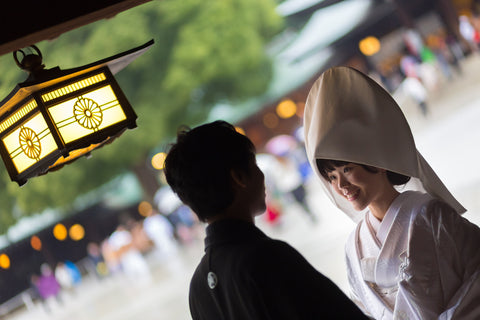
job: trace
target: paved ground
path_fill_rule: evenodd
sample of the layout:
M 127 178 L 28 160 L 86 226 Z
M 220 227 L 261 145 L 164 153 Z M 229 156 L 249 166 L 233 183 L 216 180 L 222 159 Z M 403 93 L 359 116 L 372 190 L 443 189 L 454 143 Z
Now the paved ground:
M 429 104 L 431 113 L 428 118 L 423 118 L 415 105 L 407 99 L 402 99 L 402 106 L 414 133 L 418 148 L 450 189 L 469 210 L 466 216 L 476 223 L 480 223 L 480 173 L 474 161 L 480 156 L 477 139 L 480 135 L 478 123 L 480 116 L 480 92 L 478 84 L 480 79 L 480 56 L 474 56 L 463 62 L 464 73 L 453 81 L 442 85 L 432 96 Z M 132 319 L 151 320 L 177 320 L 190 319 L 187 300 L 188 282 L 195 266 L 202 254 L 203 243 L 199 241 L 179 251 L 178 259 L 170 266 L 159 264 L 152 265 L 152 281 L 146 284 L 132 283 L 120 277 L 111 278 L 100 281 L 86 278 L 74 294 L 65 294 L 63 305 L 53 304 L 51 313 L 47 314 L 41 305 L 36 305 L 29 310 L 25 308 L 4 318 L 10 320 L 84 320 L 88 319 L 105 320 L 128 320 Z M 274 228 L 259 220 L 258 224 L 267 234 L 287 241 L 299 250 L 316 267 L 335 282 L 342 290 L 347 290 L 345 269 L 343 257 L 343 248 L 346 238 L 354 226 L 352 222 L 330 204 L 323 194 L 317 181 L 311 180 L 307 187 L 309 200 L 316 211 L 318 223 L 313 225 L 297 206 L 291 205 L 285 210 L 282 224 Z

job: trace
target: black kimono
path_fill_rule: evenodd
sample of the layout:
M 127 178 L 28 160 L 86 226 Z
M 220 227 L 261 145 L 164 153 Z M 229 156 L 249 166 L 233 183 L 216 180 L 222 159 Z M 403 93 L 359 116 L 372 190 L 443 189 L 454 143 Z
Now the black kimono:
M 299 252 L 285 242 L 269 238 L 259 229 L 250 223 L 237 220 L 222 220 L 207 226 L 205 244 L 206 252 L 195 272 L 191 281 L 189 299 L 191 314 L 194 320 L 239 319 L 243 320 L 320 319 L 367 319 L 355 305 L 334 283 L 314 269 Z

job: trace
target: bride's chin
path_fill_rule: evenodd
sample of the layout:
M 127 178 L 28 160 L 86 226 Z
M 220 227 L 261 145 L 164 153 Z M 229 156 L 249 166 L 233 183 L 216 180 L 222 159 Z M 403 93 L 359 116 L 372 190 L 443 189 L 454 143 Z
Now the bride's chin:
M 353 209 L 356 211 L 360 212 L 364 210 L 367 206 L 366 205 L 364 206 L 352 204 Z

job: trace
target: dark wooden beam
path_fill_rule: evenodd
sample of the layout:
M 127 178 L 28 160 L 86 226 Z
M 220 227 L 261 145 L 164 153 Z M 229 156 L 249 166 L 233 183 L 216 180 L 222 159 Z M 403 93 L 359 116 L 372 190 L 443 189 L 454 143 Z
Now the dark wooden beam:
M 26 0 L 10 0 L 2 5 L 0 17 L 0 55 L 2 55 L 26 47 L 44 40 L 54 39 L 64 33 L 99 20 L 113 17 L 119 13 L 152 0 L 93 0 L 73 1 L 51 0 L 38 1 Z

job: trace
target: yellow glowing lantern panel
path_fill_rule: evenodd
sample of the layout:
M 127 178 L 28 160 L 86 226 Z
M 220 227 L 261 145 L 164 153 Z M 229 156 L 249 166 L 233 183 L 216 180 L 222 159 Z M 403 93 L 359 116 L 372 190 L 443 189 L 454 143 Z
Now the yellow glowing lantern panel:
M 68 156 L 66 157 L 62 156 L 56 160 L 56 162 L 48 168 L 52 168 L 63 165 L 81 156 L 85 155 L 95 149 L 102 144 L 100 143 L 98 144 L 93 144 L 88 147 L 71 151 L 70 151 Z
M 58 224 L 54 226 L 53 230 L 53 234 L 56 239 L 62 241 L 66 239 L 67 235 L 67 231 L 66 227 L 62 224 Z
M 84 137 L 115 124 L 126 119 L 126 116 L 121 107 L 110 85 L 107 85 L 92 91 L 53 106 L 48 109 L 54 122 L 55 123 L 62 138 L 66 144 Z
M 3 142 L 11 159 L 19 174 L 24 171 L 57 149 L 57 145 L 44 119 L 40 113 L 38 113 L 3 138 Z
M 0 267 L 4 269 L 9 269 L 10 265 L 10 260 L 8 256 L 8 255 L 4 254 L 0 254 Z

